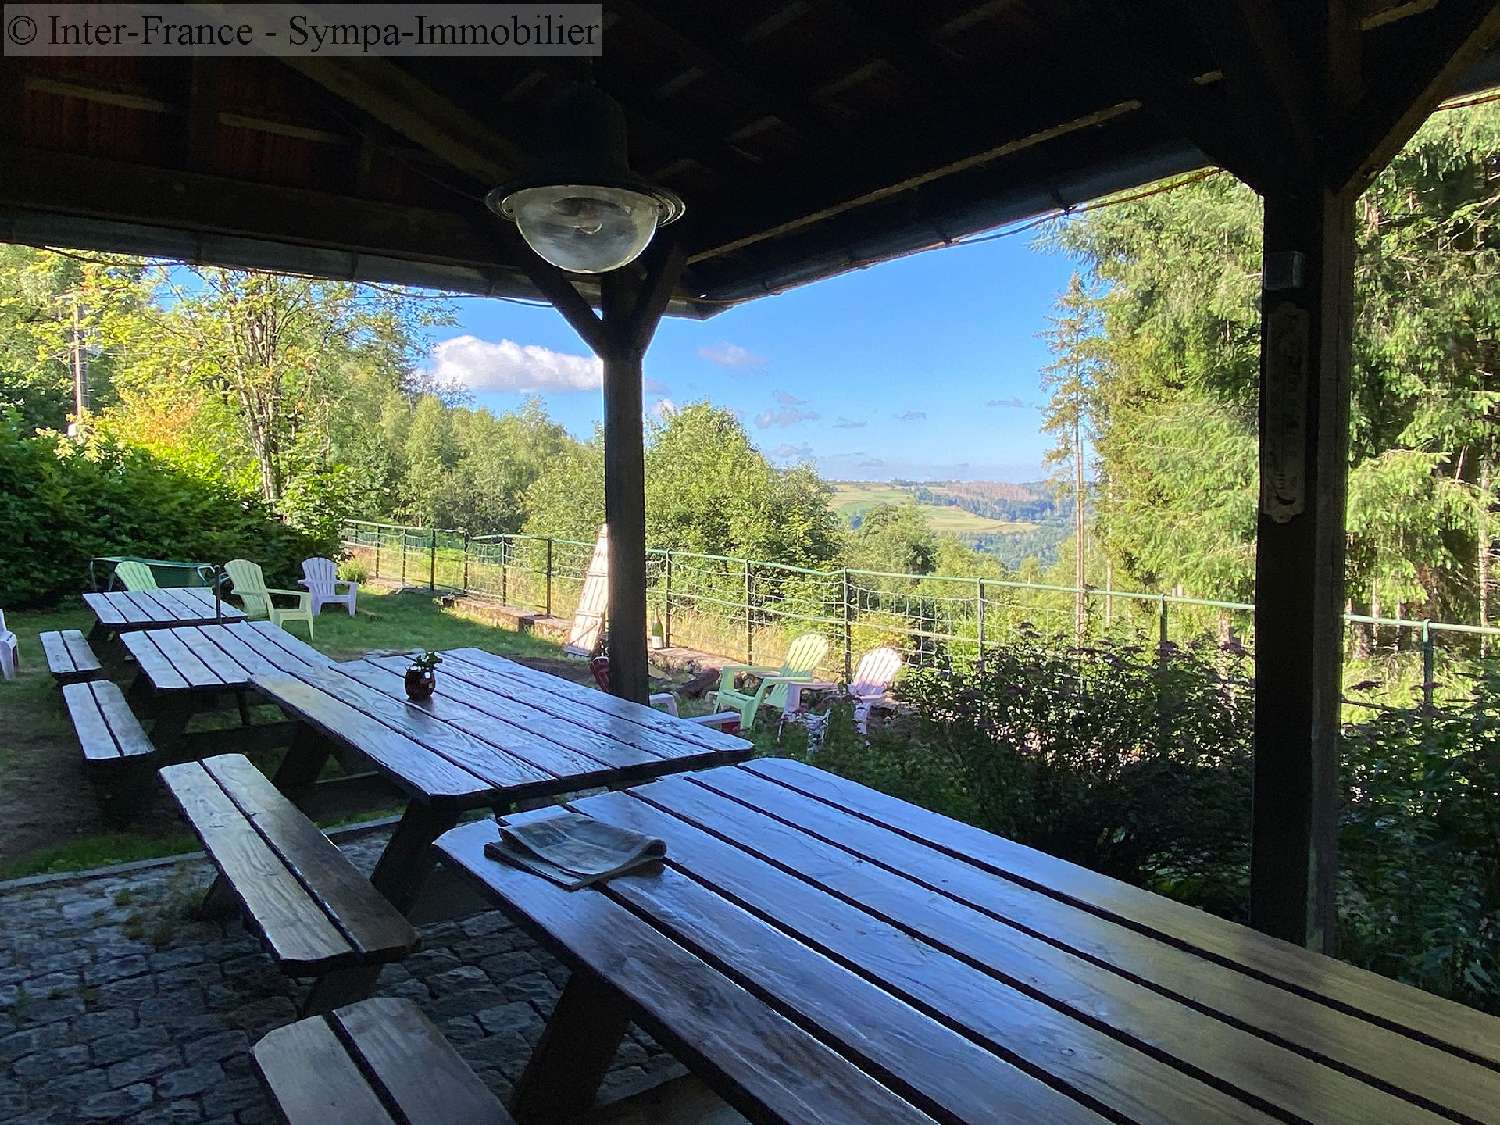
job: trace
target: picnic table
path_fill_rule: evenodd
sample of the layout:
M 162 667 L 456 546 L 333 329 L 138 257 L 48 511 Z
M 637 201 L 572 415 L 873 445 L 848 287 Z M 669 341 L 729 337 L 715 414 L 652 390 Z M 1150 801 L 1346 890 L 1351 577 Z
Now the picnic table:
M 434 697 L 416 704 L 404 696 L 403 674 L 411 659 L 404 654 L 376 655 L 324 668 L 305 664 L 252 675 L 251 684 L 317 736 L 295 738 L 274 780 L 278 788 L 291 794 L 315 781 L 332 751 L 347 749 L 366 759 L 410 798 L 406 809 L 371 878 L 376 887 L 401 910 L 411 909 L 430 861 L 429 845 L 468 811 L 479 808 L 507 809 L 517 800 L 544 798 L 597 787 L 626 785 L 668 773 L 741 760 L 752 752 L 748 741 L 468 647 L 443 653 Z
M 96 619 L 89 636 L 90 641 L 102 640 L 111 635 L 144 630 L 240 621 L 246 618 L 244 611 L 227 602 L 216 604 L 213 591 L 199 588 L 173 588 L 137 591 L 89 592 L 82 597 Z
M 304 666 L 328 667 L 332 661 L 310 645 L 267 621 L 241 621 L 231 624 L 142 629 L 121 634 L 121 642 L 136 662 L 139 673 L 131 696 L 156 718 L 152 740 L 163 750 L 197 742 L 217 753 L 229 748 L 242 750 L 286 743 L 295 725 L 287 723 L 251 725 L 247 699 L 253 675 L 281 673 Z M 239 731 L 213 731 L 200 736 L 183 733 L 193 714 L 219 708 L 228 697 L 238 705 L 242 725 Z
M 667 841 L 666 866 L 574 892 L 482 853 L 499 829 L 487 820 L 452 829 L 436 845 L 441 856 L 559 955 L 574 972 L 515 1092 L 512 1107 L 519 1121 L 560 1119 L 587 1108 L 630 1020 L 638 1021 L 741 1113 L 760 1122 L 1239 1122 L 1493 1122 L 1500 1111 L 1500 1020 L 1219 919 L 797 762 L 762 760 L 657 781 L 572 802 L 578 811 Z

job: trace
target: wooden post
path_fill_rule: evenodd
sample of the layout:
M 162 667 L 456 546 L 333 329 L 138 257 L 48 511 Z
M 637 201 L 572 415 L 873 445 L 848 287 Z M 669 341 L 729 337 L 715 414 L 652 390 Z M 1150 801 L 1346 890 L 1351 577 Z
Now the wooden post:
M 554 545 L 553 538 L 549 536 L 546 540 L 545 583 L 545 612 L 548 617 L 552 617 L 553 599 L 553 549 Z
M 642 366 L 644 354 L 668 305 L 685 261 L 682 244 L 670 233 L 661 233 L 638 262 L 600 276 L 600 311 L 597 315 L 564 273 L 535 256 L 510 226 L 498 228 L 516 252 L 516 263 L 603 361 L 605 461 L 605 518 L 610 540 L 608 612 L 612 694 L 643 704 L 648 700 L 645 539 L 644 444 Z
M 672 611 L 673 573 L 673 555 L 669 549 L 666 553 L 665 569 L 664 612 L 664 628 L 663 645 L 669 649 L 672 645 Z
M 437 531 L 434 527 L 429 534 L 429 591 L 435 591 L 435 568 Z
M 984 580 L 979 578 L 976 587 L 976 622 L 977 630 L 976 669 L 982 676 L 985 662 L 984 649 L 986 637 L 986 618 Z
M 751 610 L 752 588 L 752 576 L 750 559 L 744 559 L 743 576 L 744 602 L 746 618 L 746 663 L 753 663 L 753 653 L 754 631 L 753 618 Z
M 1344 565 L 1353 248 L 1353 195 L 1309 183 L 1266 191 L 1264 203 L 1264 269 L 1260 402 L 1260 497 L 1255 598 L 1256 674 L 1251 920 L 1257 928 L 1300 945 L 1330 950 L 1333 939 L 1338 747 L 1343 639 Z
M 466 531 L 463 538 L 463 560 L 462 591 L 467 595 L 469 584 L 469 566 L 470 536 Z
M 843 568 L 842 573 L 842 598 L 844 677 L 846 685 L 852 678 L 852 614 L 851 591 L 848 568 Z

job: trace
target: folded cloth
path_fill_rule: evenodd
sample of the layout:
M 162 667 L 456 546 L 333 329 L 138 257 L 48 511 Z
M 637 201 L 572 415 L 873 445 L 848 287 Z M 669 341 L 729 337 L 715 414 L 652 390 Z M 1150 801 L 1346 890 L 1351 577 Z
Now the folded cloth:
M 562 810 L 551 816 L 514 824 L 497 817 L 501 830 L 501 839 L 484 845 L 487 857 L 525 868 L 573 891 L 660 862 L 666 855 L 665 841 L 618 827 L 572 810 Z

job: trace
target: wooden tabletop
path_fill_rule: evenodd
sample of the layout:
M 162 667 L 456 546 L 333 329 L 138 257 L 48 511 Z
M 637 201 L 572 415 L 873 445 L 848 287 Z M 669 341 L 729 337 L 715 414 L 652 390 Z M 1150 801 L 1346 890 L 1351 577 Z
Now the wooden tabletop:
M 481 807 L 515 799 L 566 793 L 596 786 L 625 784 L 669 773 L 741 760 L 751 754 L 751 743 L 475 649 L 443 652 L 434 697 L 422 704 L 406 699 L 402 679 L 411 657 L 403 655 L 375 656 L 322 669 L 302 664 L 278 674 L 255 674 L 251 683 L 283 708 L 333 741 L 362 753 L 416 801 L 451 808 Z
M 199 692 L 208 693 L 247 686 L 255 674 L 278 674 L 306 665 L 327 667 L 332 661 L 310 645 L 267 621 L 138 630 L 124 633 L 120 639 L 154 689 L 163 693 Z
M 666 869 L 614 879 L 600 889 L 571 892 L 482 854 L 498 827 L 488 820 L 456 827 L 437 840 L 439 852 L 588 979 L 599 982 L 740 1112 L 762 1121 L 1160 1122 L 1494 1122 L 1500 1112 L 1500 1021 L 1110 879 L 797 762 L 758 760 L 582 799 L 571 807 L 667 841 Z M 578 1015 L 572 1027 L 552 1026 L 517 1091 L 517 1105 L 576 1096 L 559 1077 L 590 1050 L 588 1021 Z
M 216 614 L 213 591 L 199 588 L 174 588 L 139 591 L 119 591 L 103 593 L 84 593 L 83 599 L 97 619 L 98 625 L 116 633 L 189 625 L 215 624 L 217 620 L 240 621 L 245 619 L 246 613 L 226 601 L 221 601 L 219 618 Z

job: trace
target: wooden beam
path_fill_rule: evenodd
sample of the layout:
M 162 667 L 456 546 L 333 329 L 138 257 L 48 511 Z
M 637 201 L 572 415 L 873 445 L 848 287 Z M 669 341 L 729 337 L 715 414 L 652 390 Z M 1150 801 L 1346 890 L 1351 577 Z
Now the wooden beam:
M 526 153 L 510 139 L 453 104 L 393 63 L 377 58 L 343 59 L 282 55 L 279 60 L 396 133 L 404 136 L 479 182 L 491 186 L 517 176 L 526 165 Z
M 658 233 L 652 245 L 642 257 L 646 281 L 624 323 L 611 330 L 620 347 L 644 355 L 665 311 L 685 264 L 685 253 L 679 233 L 674 229 L 667 233 Z
M 1334 151 L 1330 158 L 1330 186 L 1362 190 L 1404 145 L 1470 67 L 1500 39 L 1500 4 L 1493 0 L 1445 0 L 1436 10 L 1402 24 L 1401 66 L 1384 71 L 1359 102 L 1346 110 L 1333 133 Z
M 183 136 L 184 145 L 183 162 L 187 169 L 212 172 L 215 162 L 219 116 L 219 59 L 195 55 L 189 63 L 187 98 L 187 121 Z
M 369 201 L 323 192 L 254 183 L 200 173 L 150 167 L 0 143 L 0 204 L 35 211 L 118 220 L 188 231 L 214 233 L 463 265 L 510 272 L 518 268 L 506 253 L 485 213 L 477 207 L 472 215 Z
M 614 349 L 614 343 L 605 325 L 588 300 L 579 292 L 568 274 L 542 259 L 526 244 L 513 224 L 504 220 L 497 220 L 498 236 L 509 246 L 516 261 L 532 282 L 593 351 L 602 358 Z
M 1256 563 L 1255 632 L 1256 641 L 1251 923 L 1261 930 L 1311 948 L 1331 950 L 1334 939 L 1338 764 L 1343 642 L 1345 524 L 1353 288 L 1353 197 L 1307 182 L 1301 192 L 1273 191 L 1265 196 L 1260 403 L 1260 500 Z

